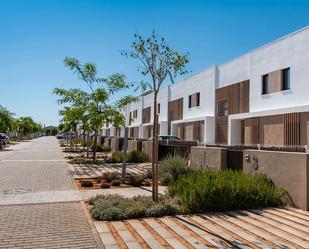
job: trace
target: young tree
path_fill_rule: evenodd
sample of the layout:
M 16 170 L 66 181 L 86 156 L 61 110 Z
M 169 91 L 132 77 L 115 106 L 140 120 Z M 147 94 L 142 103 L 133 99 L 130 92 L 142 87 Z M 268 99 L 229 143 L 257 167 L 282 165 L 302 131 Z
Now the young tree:
M 78 79 L 86 83 L 88 87 L 90 92 L 88 94 L 89 97 L 87 106 L 87 110 L 89 121 L 90 127 L 94 130 L 93 155 L 93 161 L 97 160 L 96 159 L 96 152 L 98 133 L 104 122 L 111 122 L 114 126 L 118 126 L 124 119 L 123 115 L 119 112 L 117 108 L 109 103 L 110 97 L 116 93 L 121 90 L 130 87 L 125 81 L 125 76 L 117 73 L 110 76 L 106 78 L 101 78 L 97 76 L 97 69 L 95 65 L 91 63 L 81 64 L 77 59 L 73 58 L 66 57 L 64 60 L 64 64 L 77 75 Z M 126 96 L 124 98 L 130 98 L 134 99 L 134 97 Z M 120 102 L 126 102 L 121 99 Z
M 63 117 L 63 121 L 67 123 L 73 122 L 74 123 L 72 127 L 71 127 L 75 132 L 76 133 L 75 138 L 76 136 L 75 141 L 76 148 L 77 150 L 78 142 L 78 126 L 81 125 L 85 128 L 85 122 L 87 122 L 87 106 L 89 97 L 88 93 L 82 90 L 78 89 L 71 89 L 67 90 L 59 88 L 55 88 L 53 92 L 55 94 L 61 97 L 57 100 L 58 104 L 70 104 L 70 108 L 65 107 L 65 109 L 60 111 L 59 114 Z M 85 135 L 84 137 L 84 143 L 85 141 Z
M 166 43 L 165 39 L 160 37 L 153 31 L 149 38 L 145 38 L 138 34 L 133 35 L 135 39 L 131 45 L 131 50 L 122 52 L 123 55 L 136 59 L 141 63 L 138 69 L 141 73 L 143 77 L 148 77 L 149 82 L 141 82 L 139 85 L 144 91 L 151 90 L 153 94 L 153 131 L 152 154 L 152 162 L 153 180 L 152 195 L 154 201 L 158 201 L 158 125 L 157 102 L 157 97 L 160 89 L 168 77 L 172 83 L 174 83 L 174 79 L 178 74 L 182 75 L 187 73 L 186 65 L 189 61 L 188 54 L 182 54 L 174 50 Z

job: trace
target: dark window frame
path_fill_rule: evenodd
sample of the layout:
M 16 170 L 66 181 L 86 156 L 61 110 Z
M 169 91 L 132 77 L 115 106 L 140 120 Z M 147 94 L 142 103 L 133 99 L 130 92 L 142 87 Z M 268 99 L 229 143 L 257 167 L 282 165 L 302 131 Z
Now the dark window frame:
M 159 115 L 160 111 L 160 103 L 158 103 L 157 106 L 157 112 Z
M 188 96 L 188 108 L 191 109 L 189 108 L 199 107 L 200 105 L 200 92 L 195 92 L 197 93 L 191 94 Z M 194 96 L 195 94 L 196 100 L 195 106 L 192 105 L 192 96 Z
M 137 118 L 137 110 L 134 110 L 133 113 L 133 118 Z
M 265 95 L 269 93 L 269 75 L 267 74 L 263 75 L 262 76 L 262 95 Z
M 290 84 L 290 68 L 284 68 L 286 69 L 282 69 L 282 84 L 281 89 L 282 91 L 289 90 L 291 89 Z
M 199 107 L 200 105 L 200 92 L 197 92 L 196 95 L 196 107 Z

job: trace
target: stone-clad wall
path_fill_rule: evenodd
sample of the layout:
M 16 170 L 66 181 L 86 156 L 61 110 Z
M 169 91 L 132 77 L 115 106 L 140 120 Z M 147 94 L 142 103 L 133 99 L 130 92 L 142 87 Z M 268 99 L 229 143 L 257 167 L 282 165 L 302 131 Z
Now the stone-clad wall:
M 295 205 L 295 206 L 304 210 L 309 210 L 309 190 L 308 186 L 309 178 L 309 169 L 308 165 L 309 155 L 308 153 L 286 152 L 265 151 L 249 150 L 244 150 L 243 157 L 243 170 L 248 173 L 261 172 L 266 174 L 272 179 L 275 184 L 280 186 L 284 188 L 288 193 Z
M 142 140 L 128 140 L 128 153 L 132 152 L 133 151 L 138 151 L 142 150 Z
M 193 146 L 192 148 L 191 146 L 190 162 L 190 166 L 197 169 L 206 169 L 218 171 L 221 170 L 226 169 L 227 165 L 227 149 L 225 148 L 209 147 L 205 147 Z

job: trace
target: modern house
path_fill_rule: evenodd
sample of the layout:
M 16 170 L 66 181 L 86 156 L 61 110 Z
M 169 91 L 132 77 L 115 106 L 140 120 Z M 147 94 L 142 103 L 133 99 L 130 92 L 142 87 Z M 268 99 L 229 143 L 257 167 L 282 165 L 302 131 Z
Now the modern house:
M 216 65 L 177 83 L 161 89 L 158 97 L 159 131 L 161 135 L 175 135 L 184 140 L 195 140 L 212 144 L 236 144 L 274 146 L 296 146 L 309 144 L 309 27 L 304 28 L 256 49 L 222 65 Z M 129 104 L 125 109 L 126 123 L 130 130 L 129 135 L 135 138 L 149 138 L 152 134 L 152 92 L 139 97 L 139 102 Z M 123 132 L 117 131 L 113 127 L 105 126 L 105 136 L 120 136 Z

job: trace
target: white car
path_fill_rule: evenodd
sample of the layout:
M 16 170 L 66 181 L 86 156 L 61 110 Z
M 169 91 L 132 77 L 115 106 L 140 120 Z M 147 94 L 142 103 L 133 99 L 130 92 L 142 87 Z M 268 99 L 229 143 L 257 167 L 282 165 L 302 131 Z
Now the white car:
M 180 141 L 180 139 L 178 137 L 170 135 L 159 135 L 158 137 L 158 141 Z M 147 140 L 153 140 L 153 137 L 152 137 Z

